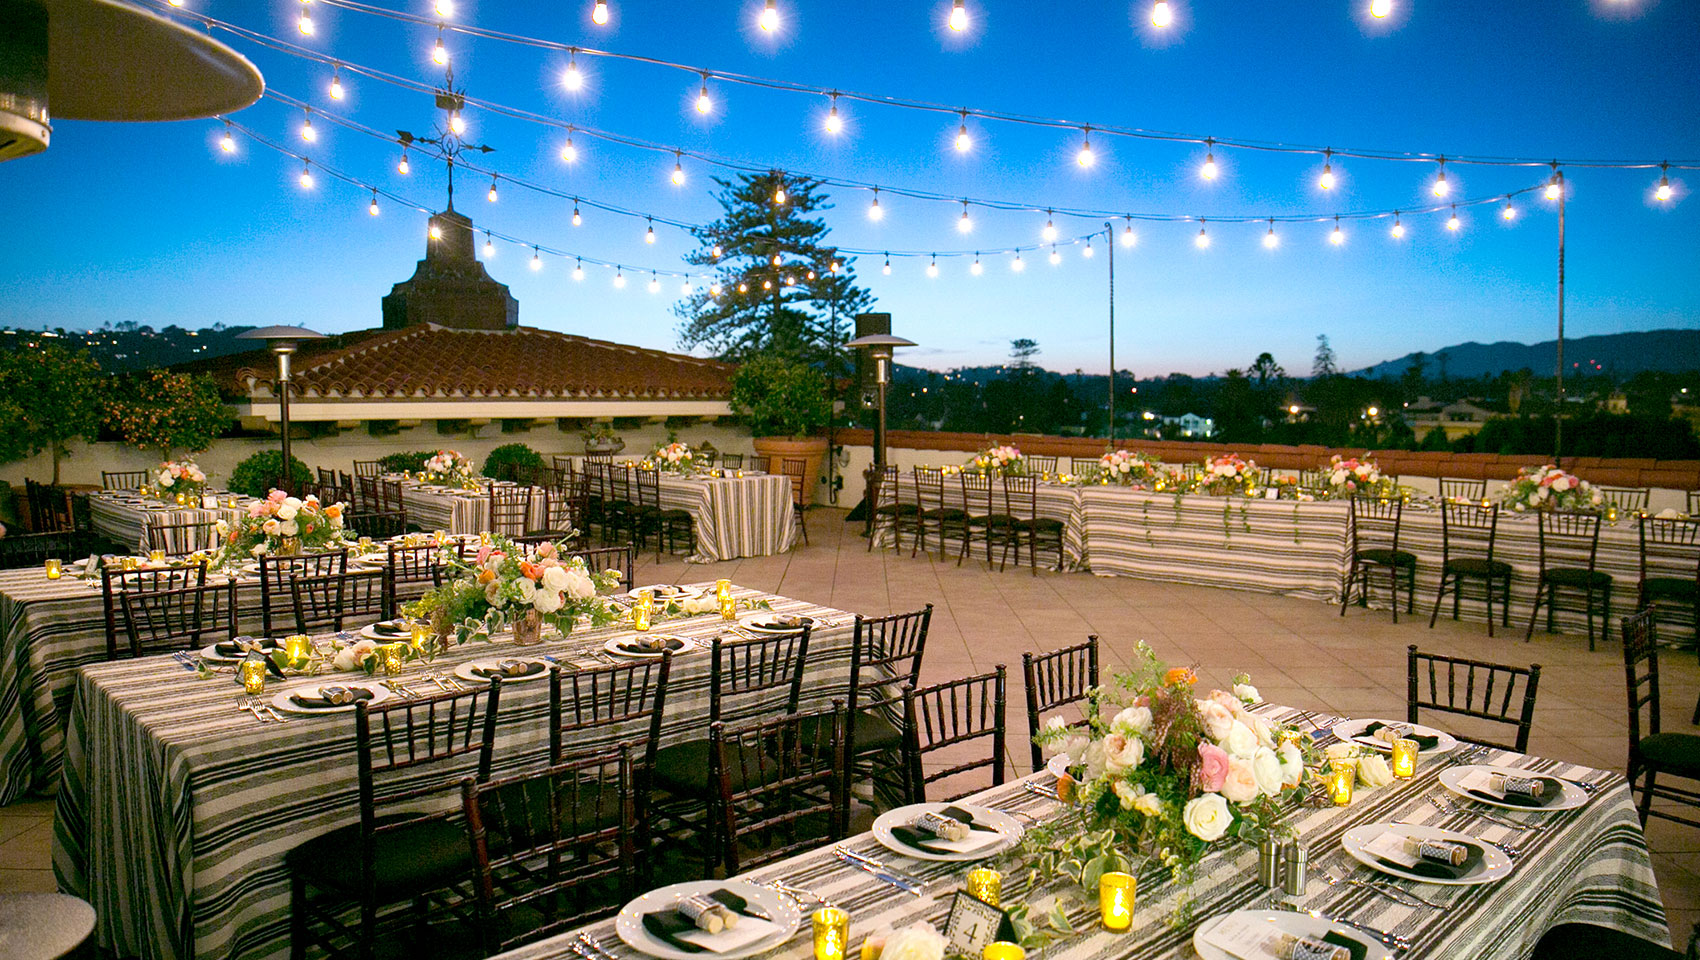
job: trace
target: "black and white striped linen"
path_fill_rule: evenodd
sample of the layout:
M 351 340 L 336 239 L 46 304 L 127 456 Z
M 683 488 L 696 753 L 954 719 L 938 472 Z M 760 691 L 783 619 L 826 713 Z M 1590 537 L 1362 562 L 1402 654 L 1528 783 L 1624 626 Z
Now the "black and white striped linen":
M 477 534 L 489 530 L 490 500 L 480 492 L 425 485 L 413 480 L 401 480 L 401 498 L 409 523 L 425 531 L 440 531 L 452 534 Z M 543 488 L 533 487 L 526 523 L 526 530 L 543 530 L 548 528 L 547 501 Z M 516 486 L 510 483 L 499 483 L 498 486 Z
M 1063 523 L 1063 548 L 1062 569 L 1070 571 L 1085 568 L 1089 562 L 1080 488 L 1041 480 L 1037 485 L 1036 510 L 1038 518 L 1055 520 Z M 964 509 L 965 500 L 959 478 L 955 476 L 946 476 L 943 485 L 944 508 Z M 916 485 L 912 475 L 899 474 L 897 498 L 900 504 L 918 504 Z M 884 548 L 893 544 L 891 523 L 880 523 L 875 530 L 875 545 Z M 993 479 L 993 510 L 1001 513 L 1003 493 L 998 481 Z M 929 533 L 929 547 L 936 550 L 943 546 L 934 544 L 936 537 Z M 1001 558 L 1002 547 L 993 551 L 994 558 Z M 976 547 L 984 556 L 984 545 Z M 930 509 L 939 505 L 928 503 Z
M 679 476 L 662 472 L 659 485 L 659 499 L 662 509 L 683 509 L 691 514 L 695 527 L 696 552 L 689 560 L 703 563 L 746 557 L 771 556 L 789 551 L 799 534 L 792 502 L 792 486 L 789 477 L 774 474 L 724 478 Z
M 161 524 L 204 523 L 224 519 L 233 525 L 244 514 L 249 498 L 239 498 L 239 507 L 222 506 L 215 508 L 180 506 L 149 500 L 138 504 L 127 498 L 139 497 L 134 491 L 98 491 L 89 496 L 91 526 L 94 531 L 115 543 L 134 547 L 144 553 L 151 547 L 147 531 L 150 525 Z M 209 489 L 206 495 L 216 495 L 220 504 L 228 504 L 230 494 Z M 186 554 L 189 550 L 170 549 L 178 545 L 169 545 L 168 552 Z

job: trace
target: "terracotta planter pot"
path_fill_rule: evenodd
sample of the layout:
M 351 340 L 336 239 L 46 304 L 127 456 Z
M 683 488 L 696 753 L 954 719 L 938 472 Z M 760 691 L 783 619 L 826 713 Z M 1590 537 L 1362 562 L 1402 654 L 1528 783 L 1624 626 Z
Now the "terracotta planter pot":
M 813 503 L 819 483 L 821 466 L 828 449 L 828 443 L 825 437 L 758 437 L 753 439 L 755 454 L 769 458 L 771 472 L 782 473 L 782 461 L 786 459 L 803 459 L 806 463 L 805 482 L 803 488 L 803 499 L 805 504 Z

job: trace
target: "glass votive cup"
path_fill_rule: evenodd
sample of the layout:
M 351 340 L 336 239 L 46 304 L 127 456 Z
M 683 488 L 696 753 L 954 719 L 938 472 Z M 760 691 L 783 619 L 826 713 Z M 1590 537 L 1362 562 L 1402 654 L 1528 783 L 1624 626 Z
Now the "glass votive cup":
M 965 890 L 974 898 L 994 907 L 1000 906 L 1002 873 L 996 870 L 988 868 L 978 868 L 969 871 L 965 878 Z
M 479 538 L 481 546 L 491 546 L 491 535 L 489 531 L 481 531 L 479 534 Z
M 134 571 L 138 569 L 139 564 L 136 556 L 124 556 L 120 562 L 120 569 L 123 571 Z
M 149 561 L 153 563 L 163 563 L 166 557 L 166 550 L 159 548 L 154 548 L 149 550 Z
M 410 643 L 415 650 L 423 651 L 428 638 L 428 627 L 423 623 L 415 621 L 410 624 Z
M 648 589 L 637 590 L 633 595 L 633 605 L 631 609 L 633 629 L 639 631 L 646 631 L 650 629 L 653 606 L 653 591 Z
M 231 494 L 228 499 L 227 504 L 229 508 L 238 508 L 240 503 L 240 499 L 238 495 L 234 494 Z
M 1391 748 L 1391 769 L 1393 777 L 1400 780 L 1409 780 L 1414 776 L 1419 754 L 1419 744 L 1413 739 L 1401 738 L 1394 741 Z
M 313 652 L 313 648 L 309 636 L 302 634 L 286 636 L 284 647 L 285 653 L 289 666 L 293 669 L 300 670 L 305 668 L 310 660 Z
M 1113 932 L 1124 932 L 1131 928 L 1136 897 L 1137 881 L 1133 875 L 1120 872 L 1106 872 L 1101 875 L 1099 887 L 1101 922 L 1104 929 Z
M 1330 800 L 1337 806 L 1345 806 L 1351 803 L 1356 775 L 1356 759 L 1337 759 L 1330 761 L 1330 772 L 1327 783 Z
M 245 693 L 252 695 L 258 695 L 263 693 L 266 687 L 267 677 L 267 667 L 264 659 L 257 658 L 245 659 L 239 665 L 239 674 Z
M 50 580 L 56 580 L 61 578 L 63 571 L 62 560 L 59 558 L 47 558 L 44 562 L 44 570 L 46 578 Z
M 849 915 L 844 909 L 832 906 L 823 906 L 812 913 L 813 949 L 815 960 L 844 960 L 847 951 Z
M 179 506 L 185 506 L 188 502 L 186 494 L 182 493 L 175 494 L 175 503 Z
M 380 650 L 381 665 L 386 675 L 391 676 L 397 676 L 402 672 L 403 662 L 402 643 L 389 643 L 382 646 Z
M 718 600 L 723 602 L 731 598 L 732 594 L 732 583 L 730 579 L 721 578 L 715 581 L 715 595 Z
M 1026 951 L 1018 944 L 1007 941 L 995 941 L 985 945 L 982 950 L 982 960 L 1024 960 Z

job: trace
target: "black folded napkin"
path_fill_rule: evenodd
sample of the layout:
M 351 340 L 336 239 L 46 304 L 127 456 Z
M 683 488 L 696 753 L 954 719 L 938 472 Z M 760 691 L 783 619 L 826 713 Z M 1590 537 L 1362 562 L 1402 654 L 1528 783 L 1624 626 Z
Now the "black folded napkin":
M 404 621 L 396 620 L 381 621 L 373 625 L 373 632 L 385 636 L 410 636 L 412 627 Z
M 309 695 L 302 693 L 294 693 L 290 698 L 292 702 L 299 706 L 309 708 L 324 708 L 347 705 L 345 704 L 334 704 L 322 697 Z M 362 687 L 350 687 L 354 694 L 354 702 L 373 699 L 374 694 L 370 689 Z
M 1350 960 L 1363 960 L 1367 954 L 1367 946 L 1360 941 L 1340 934 L 1330 930 L 1320 939 L 1329 944 L 1344 947 L 1350 955 Z
M 506 679 L 520 679 L 538 675 L 546 670 L 545 664 L 533 661 L 527 663 L 524 671 L 517 674 L 510 674 L 496 667 L 472 666 L 469 671 L 482 678 L 499 677 Z
M 1435 749 L 1439 743 L 1439 738 L 1435 736 L 1427 736 L 1413 733 L 1406 737 L 1418 743 L 1419 751 Z M 1388 726 L 1380 721 L 1375 721 L 1366 726 L 1359 736 L 1373 739 L 1378 731 Z M 1392 744 L 1386 744 L 1390 748 Z
M 806 616 L 788 615 L 778 615 L 769 620 L 750 623 L 750 627 L 760 630 L 776 631 L 789 630 L 799 630 L 814 623 L 814 619 Z
M 267 639 L 255 641 L 251 639 L 245 643 L 237 641 L 225 641 L 214 643 L 214 649 L 216 654 L 223 657 L 242 657 L 251 652 L 258 652 L 266 656 L 280 648 L 274 640 Z
M 616 644 L 620 649 L 628 653 L 654 655 L 662 651 L 647 648 L 642 646 L 635 640 L 620 641 Z M 667 651 L 676 652 L 684 648 L 684 642 L 678 638 L 669 637 L 664 646 Z
M 935 845 L 933 841 L 940 839 L 933 834 L 920 831 L 904 826 L 893 826 L 891 830 L 892 836 L 905 845 L 929 853 L 937 855 L 955 855 L 957 851 Z
M 742 916 L 771 922 L 771 917 L 756 909 L 751 908 L 747 899 L 729 890 L 719 889 L 707 895 L 712 899 Z
M 1411 874 L 1437 879 L 1456 880 L 1469 875 L 1482 865 L 1484 854 L 1483 848 L 1477 844 L 1460 841 L 1449 841 L 1463 844 L 1468 852 L 1463 865 L 1456 866 L 1420 858 L 1414 866 L 1408 866 L 1380 857 L 1376 858 L 1382 865 Z
M 1545 808 L 1561 800 L 1564 794 L 1562 782 L 1554 778 L 1537 776 L 1529 778 L 1538 780 L 1545 784 L 1545 790 L 1542 797 L 1536 798 L 1515 794 L 1507 794 L 1503 797 L 1497 796 L 1488 791 L 1468 789 L 1464 792 L 1477 799 L 1534 809 Z
M 971 812 L 954 805 L 945 808 L 939 812 L 943 815 L 959 821 L 969 826 L 971 830 L 995 833 L 999 832 L 994 828 L 982 825 L 976 822 Z
M 705 948 L 678 938 L 679 934 L 698 929 L 693 921 L 677 910 L 670 908 L 665 910 L 642 914 L 642 921 L 646 930 L 663 942 L 679 950 L 690 953 L 705 952 Z

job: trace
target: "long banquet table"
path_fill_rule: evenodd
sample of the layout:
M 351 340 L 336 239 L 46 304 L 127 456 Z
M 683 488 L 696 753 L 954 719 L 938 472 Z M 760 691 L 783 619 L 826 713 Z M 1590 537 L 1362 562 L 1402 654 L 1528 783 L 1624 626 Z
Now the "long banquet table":
M 1361 792 L 1351 806 L 1298 811 L 1293 822 L 1310 855 L 1310 880 L 1299 906 L 1408 937 L 1411 946 L 1401 960 L 1522 960 L 1547 930 L 1562 923 L 1584 922 L 1618 929 L 1666 945 L 1669 934 L 1648 851 L 1624 780 L 1614 773 L 1501 751 L 1482 762 L 1503 763 L 1598 784 L 1598 792 L 1585 807 L 1540 818 L 1553 828 L 1537 833 L 1511 830 L 1465 814 L 1442 814 L 1424 798 L 1437 790 L 1444 758 L 1423 763 L 1412 782 Z M 1256 846 L 1230 841 L 1201 860 L 1192 891 L 1195 923 L 1175 928 L 1168 924 L 1180 891 L 1160 873 L 1141 873 L 1133 929 L 1123 934 L 1104 933 L 1098 925 L 1097 896 L 1076 896 L 1066 914 L 1081 936 L 1060 941 L 1044 951 L 1045 960 L 1178 960 L 1195 957 L 1191 941 L 1197 923 L 1232 910 L 1256 906 L 1268 892 L 1256 879 Z M 1488 841 L 1512 842 L 1520 851 L 1514 875 L 1499 883 L 1466 887 L 1396 884 L 1442 906 L 1438 909 L 1406 907 L 1356 886 L 1327 884 L 1324 869 L 1371 874 L 1340 852 L 1340 837 L 1354 826 L 1396 819 L 1466 831 Z M 911 896 L 836 860 L 827 846 L 745 874 L 750 881 L 779 880 L 825 898 L 850 912 L 850 957 L 865 935 L 883 926 L 898 928 L 923 920 L 941 928 L 967 865 L 910 860 L 890 852 L 865 832 L 847 841 L 849 847 L 927 881 L 922 897 Z M 498 960 L 580 960 L 572 945 L 579 933 L 592 934 L 618 960 L 644 957 L 621 942 L 609 920 L 498 955 Z M 978 793 L 971 801 L 1043 819 L 1055 816 L 1061 808 L 1013 783 Z M 1003 905 L 1008 907 L 1028 896 L 1028 871 L 1017 856 L 1004 863 Z M 787 944 L 764 955 L 775 960 L 806 960 L 813 955 L 809 922 L 806 916 Z M 1266 706 L 1258 708 L 1276 716 L 1292 712 Z M 1049 895 L 1064 889 L 1055 885 L 1034 895 Z
M 60 886 L 92 902 L 99 916 L 98 943 L 119 955 L 147 958 L 281 958 L 288 954 L 289 884 L 282 856 L 311 836 L 357 821 L 353 720 L 349 714 L 291 718 L 288 723 L 261 725 L 235 707 L 242 691 L 228 674 L 201 680 L 169 656 L 87 666 L 77 674 L 57 807 L 53 859 Z M 675 659 L 663 727 L 663 743 L 701 737 L 706 715 L 709 665 L 705 642 L 722 630 L 717 614 L 667 622 L 656 630 L 703 640 L 705 646 Z M 504 683 L 496 748 L 498 773 L 547 760 L 548 683 Z M 772 598 L 775 610 L 824 618 L 810 641 L 803 706 L 825 706 L 848 680 L 851 615 L 798 600 Z M 499 656 L 550 654 L 568 662 L 595 665 L 589 656 L 619 631 L 607 628 L 521 649 L 508 643 L 463 645 L 430 665 L 409 664 L 400 680 L 410 682 L 426 670 L 446 671 L 464 661 Z M 615 729 L 575 748 L 642 738 L 641 729 Z M 734 700 L 731 715 L 770 708 L 770 700 Z
M 1065 570 L 1078 570 L 1089 563 L 1080 491 L 1078 487 L 1045 481 L 1036 485 L 1035 511 L 1038 518 L 1056 520 L 1063 525 L 1063 553 L 1060 566 Z M 964 509 L 966 499 L 958 476 L 946 476 L 944 480 L 942 494 L 945 508 Z M 899 502 L 909 504 L 917 503 L 917 487 L 912 475 L 899 474 L 897 497 Z M 874 532 L 876 546 L 887 546 L 893 543 L 892 524 L 881 521 Z M 929 533 L 928 548 L 942 551 L 942 544 L 938 544 L 936 535 Z M 974 553 L 984 557 L 984 544 L 977 544 Z M 993 550 L 994 558 L 1002 559 L 1002 547 Z M 913 532 L 904 534 L 912 545 L 915 539 Z M 929 509 L 938 506 L 929 502 Z
M 243 515 L 251 498 L 237 495 L 235 507 L 230 506 L 231 494 L 208 488 L 207 495 L 215 496 L 220 506 L 213 508 L 202 508 L 200 498 L 194 506 L 180 506 L 152 500 L 145 500 L 135 491 L 96 491 L 89 496 L 90 522 L 94 531 L 115 543 L 146 550 L 150 547 L 147 529 L 156 524 L 207 523 L 222 519 L 233 523 Z
M 490 498 L 481 492 L 427 484 L 389 474 L 385 479 L 400 480 L 401 499 L 410 523 L 425 531 L 441 531 L 453 534 L 475 534 L 490 530 Z M 545 530 L 548 524 L 545 490 L 533 486 L 525 530 Z M 518 488 L 515 484 L 499 482 L 498 486 Z

